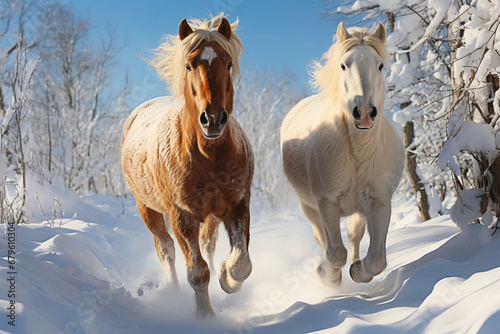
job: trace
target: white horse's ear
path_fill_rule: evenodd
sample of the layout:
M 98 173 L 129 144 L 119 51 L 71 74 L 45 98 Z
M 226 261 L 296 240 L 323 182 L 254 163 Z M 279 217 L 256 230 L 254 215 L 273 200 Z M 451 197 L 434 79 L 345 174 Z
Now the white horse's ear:
M 385 26 L 381 23 L 379 22 L 374 32 L 373 31 L 373 36 L 377 37 L 378 38 L 384 43 L 385 43 L 386 37 L 386 31 Z
M 183 40 L 189 35 L 194 32 L 193 31 L 192 29 L 189 25 L 185 17 L 181 22 L 179 28 L 179 37 L 181 41 Z
M 345 41 L 347 39 L 351 37 L 346 28 L 344 26 L 342 21 L 338 26 L 337 31 L 337 42 L 341 43 Z
M 228 40 L 230 39 L 232 31 L 229 23 L 226 18 L 222 18 L 220 23 L 217 29 L 217 31 L 221 34 Z

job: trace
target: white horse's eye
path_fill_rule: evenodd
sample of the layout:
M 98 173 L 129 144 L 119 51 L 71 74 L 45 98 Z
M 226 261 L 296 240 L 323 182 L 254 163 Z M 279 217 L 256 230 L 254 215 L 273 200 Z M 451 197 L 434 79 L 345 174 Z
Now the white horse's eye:
M 384 66 L 385 65 L 381 64 L 379 66 L 379 71 L 383 71 L 382 70 Z
M 340 66 L 343 71 L 347 70 L 346 69 L 345 65 L 342 63 L 341 62 Z

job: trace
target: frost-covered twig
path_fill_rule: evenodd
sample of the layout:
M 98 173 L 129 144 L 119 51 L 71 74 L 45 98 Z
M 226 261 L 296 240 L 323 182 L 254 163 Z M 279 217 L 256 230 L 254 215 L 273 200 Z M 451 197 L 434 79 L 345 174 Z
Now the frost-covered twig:
M 40 200 L 38 196 L 38 193 L 35 193 L 35 197 L 37 200 L 38 206 L 43 218 L 44 218 L 51 227 L 54 227 L 56 218 L 60 215 L 61 216 L 59 226 L 60 227 L 64 218 L 64 211 L 60 202 L 59 198 L 55 197 L 54 200 L 54 206 L 50 208 L 51 214 L 51 218 L 49 219 L 45 214 L 42 208 L 42 206 Z

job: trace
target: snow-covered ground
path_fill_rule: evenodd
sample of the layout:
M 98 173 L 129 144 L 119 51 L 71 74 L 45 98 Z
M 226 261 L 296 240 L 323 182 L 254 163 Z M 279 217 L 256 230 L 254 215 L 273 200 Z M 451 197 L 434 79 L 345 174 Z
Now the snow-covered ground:
M 77 218 L 58 219 L 51 223 L 45 221 L 15 226 L 15 274 L 11 275 L 7 260 L 9 243 L 7 238 L 0 238 L 0 251 L 2 255 L 0 290 L 0 333 L 288 333 L 497 333 L 500 326 L 500 232 L 492 237 L 484 226 L 470 225 L 467 233 L 461 233 L 447 215 L 421 224 L 414 201 L 393 200 L 393 217 L 388 237 L 388 265 L 385 271 L 368 284 L 360 285 L 351 281 L 346 265 L 341 286 L 334 290 L 322 286 L 314 273 L 321 253 L 312 236 L 310 225 L 300 212 L 295 201 L 291 201 L 288 209 L 268 210 L 256 205 L 252 206 L 252 219 L 250 252 L 253 263 L 253 272 L 239 293 L 227 296 L 220 288 L 216 276 L 212 276 L 210 293 L 213 306 L 218 316 L 207 321 L 194 318 L 195 307 L 192 289 L 187 283 L 183 256 L 177 248 L 177 267 L 181 288 L 175 289 L 167 285 L 163 269 L 156 255 L 152 237 L 140 218 L 133 200 L 99 195 L 80 197 L 71 192 L 47 189 L 41 205 L 51 202 L 53 196 L 58 196 L 67 218 L 77 212 Z M 222 226 L 214 263 L 220 264 L 229 253 L 228 240 Z M 15 299 L 15 327 L 9 325 L 10 304 Z M 8 291 L 14 288 L 15 298 L 8 297 Z M 366 235 L 361 250 L 367 251 Z M 0 226 L 3 235 L 8 226 Z M 346 227 L 343 221 L 344 241 Z

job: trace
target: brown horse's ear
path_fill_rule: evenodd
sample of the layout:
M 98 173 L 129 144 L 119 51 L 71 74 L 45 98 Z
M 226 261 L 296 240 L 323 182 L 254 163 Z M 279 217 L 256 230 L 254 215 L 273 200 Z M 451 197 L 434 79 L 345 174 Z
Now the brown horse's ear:
M 217 31 L 221 34 L 228 40 L 230 39 L 232 31 L 229 23 L 226 18 L 222 18 L 220 23 L 217 29 Z
M 346 28 L 344 26 L 342 21 L 338 26 L 337 31 L 337 41 L 340 43 L 344 42 L 347 39 L 351 37 Z
M 179 37 L 181 41 L 183 40 L 193 32 L 192 28 L 189 25 L 185 17 L 181 22 L 179 28 Z
M 377 37 L 378 38 L 384 43 L 385 43 L 386 37 L 386 31 L 385 26 L 381 23 L 379 22 L 374 32 L 373 31 L 373 36 Z

